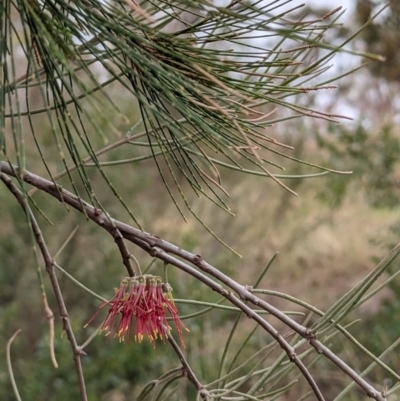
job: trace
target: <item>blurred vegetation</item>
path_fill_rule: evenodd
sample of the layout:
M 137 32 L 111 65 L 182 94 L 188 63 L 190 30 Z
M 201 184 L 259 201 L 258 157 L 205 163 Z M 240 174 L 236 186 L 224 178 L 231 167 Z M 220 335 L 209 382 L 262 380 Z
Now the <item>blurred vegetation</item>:
M 392 0 L 388 1 L 380 0 L 358 0 L 357 3 L 355 19 L 358 23 L 362 25 L 366 23 L 377 8 L 387 4 L 388 6 L 382 17 L 367 26 L 361 36 L 365 44 L 367 50 L 372 53 L 381 55 L 385 58 L 385 62 L 374 62 L 369 64 L 370 71 L 377 77 L 393 82 L 400 83 L 400 71 L 399 67 L 400 61 L 400 50 L 398 45 L 400 41 L 400 4 L 398 0 Z
M 320 194 L 321 199 L 328 201 L 330 205 L 336 206 L 343 202 L 350 183 L 365 192 L 366 200 L 372 207 L 383 208 L 395 208 L 398 204 L 398 194 L 400 182 L 400 173 L 398 156 L 400 152 L 400 141 L 398 129 L 392 125 L 385 125 L 377 128 L 367 127 L 360 123 L 350 129 L 342 126 L 330 125 L 327 133 L 320 133 L 316 135 L 318 146 L 322 149 L 327 150 L 329 155 L 329 165 L 338 169 L 345 164 L 350 165 L 354 175 L 348 180 L 331 175 L 327 178 L 328 182 L 327 189 Z

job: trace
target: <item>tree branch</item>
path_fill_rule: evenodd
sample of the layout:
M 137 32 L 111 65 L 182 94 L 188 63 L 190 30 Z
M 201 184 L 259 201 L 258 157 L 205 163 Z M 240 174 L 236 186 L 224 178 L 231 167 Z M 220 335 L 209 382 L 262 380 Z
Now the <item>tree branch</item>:
M 169 335 L 168 340 L 178 357 L 182 365 L 183 373 L 188 379 L 191 383 L 192 382 L 201 398 L 206 401 L 210 400 L 209 392 L 207 391 L 197 378 L 177 343 L 171 335 Z
M 31 225 L 36 241 L 44 259 L 47 272 L 50 278 L 53 289 L 58 305 L 61 317 L 63 321 L 63 327 L 66 333 L 72 348 L 76 371 L 77 373 L 81 396 L 81 401 L 87 401 L 86 389 L 81 362 L 80 356 L 85 354 L 78 345 L 75 338 L 69 319 L 67 310 L 58 281 L 57 277 L 54 270 L 54 262 L 48 249 L 38 224 L 31 210 L 23 193 L 19 190 L 8 176 L 0 172 L 0 178 L 17 200 L 26 213 L 29 215 Z
M 133 266 L 131 262 L 131 255 L 124 241 L 124 239 L 122 235 L 119 230 L 115 228 L 112 233 L 112 234 L 121 254 L 123 263 L 125 266 L 127 270 L 130 277 L 134 277 L 136 275 L 142 275 L 140 274 L 135 273 Z
M 215 291 L 221 294 L 264 328 L 280 345 L 286 351 L 290 360 L 294 362 L 310 384 L 319 400 L 323 400 L 323 397 L 310 374 L 296 354 L 294 350 L 274 328 L 248 306 L 244 301 L 254 304 L 267 311 L 304 338 L 314 347 L 316 351 L 329 359 L 361 387 L 368 396 L 378 401 L 385 401 L 384 395 L 375 389 L 343 361 L 330 351 L 328 347 L 321 343 L 310 330 L 298 323 L 270 304 L 251 293 L 247 287 L 239 284 L 203 260 L 201 256 L 186 251 L 154 235 L 147 233 L 107 216 L 100 210 L 95 208 L 70 192 L 35 174 L 25 171 L 20 174 L 24 181 L 64 202 L 85 214 L 92 220 L 110 233 L 116 227 L 125 238 L 139 246 L 151 255 L 175 266 L 198 279 Z M 239 298 L 219 284 L 193 267 L 170 255 L 173 254 L 197 267 L 197 268 L 218 280 L 237 293 Z M 4 162 L 0 162 L 0 171 L 13 176 L 19 172 L 17 167 Z

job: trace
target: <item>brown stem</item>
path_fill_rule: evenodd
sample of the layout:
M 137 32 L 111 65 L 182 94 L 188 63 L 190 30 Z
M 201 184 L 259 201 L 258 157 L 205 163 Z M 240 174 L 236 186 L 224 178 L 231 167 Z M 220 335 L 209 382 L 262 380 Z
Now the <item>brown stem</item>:
M 54 329 L 54 314 L 50 307 L 49 308 L 47 297 L 45 293 L 43 293 L 42 296 L 47 318 L 49 323 L 49 346 L 50 356 L 54 367 L 58 369 L 58 364 L 56 358 L 54 347 L 54 338 L 55 334 Z
M 126 244 L 125 244 L 123 236 L 117 228 L 115 228 L 112 233 L 113 236 L 121 254 L 122 258 L 122 260 L 127 270 L 130 277 L 134 277 L 136 275 L 141 275 L 136 272 L 136 274 L 131 261 L 131 254 L 127 248 Z
M 82 401 L 87 401 L 87 396 L 80 356 L 85 354 L 80 348 L 77 343 L 70 323 L 67 310 L 54 268 L 54 262 L 48 249 L 38 224 L 25 198 L 23 193 L 19 190 L 8 176 L 0 172 L 0 178 L 17 200 L 26 213 L 29 214 L 31 226 L 37 243 L 45 262 L 46 270 L 50 278 L 53 289 L 58 305 L 61 317 L 63 321 L 63 327 L 70 342 L 73 353 Z
M 191 368 L 180 348 L 172 336 L 168 335 L 168 340 L 178 357 L 182 365 L 183 372 L 190 382 L 192 382 L 195 387 L 203 400 L 207 401 L 210 400 L 209 392 L 207 391 L 197 378 L 195 374 Z

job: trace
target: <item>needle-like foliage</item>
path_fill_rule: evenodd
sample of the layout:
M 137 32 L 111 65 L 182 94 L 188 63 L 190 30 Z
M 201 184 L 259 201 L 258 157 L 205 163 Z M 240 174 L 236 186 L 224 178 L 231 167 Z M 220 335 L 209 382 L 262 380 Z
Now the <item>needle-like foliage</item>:
M 229 212 L 218 168 L 222 166 L 245 171 L 243 163 L 253 165 L 253 171 L 271 178 L 290 191 L 271 168 L 284 168 L 267 159 L 268 151 L 285 159 L 288 147 L 266 134 L 266 128 L 281 120 L 309 116 L 333 120 L 340 117 L 302 106 L 294 100 L 298 94 L 332 87 L 317 78 L 328 69 L 331 58 L 345 44 L 334 47 L 325 43 L 323 38 L 327 30 L 335 26 L 340 8 L 315 21 L 301 15 L 301 6 L 295 6 L 289 1 L 233 1 L 224 3 L 186 0 L 137 2 L 133 0 L 104 1 L 95 0 L 6 0 L 0 4 L 0 127 L 0 147 L 4 158 L 24 169 L 38 170 L 39 166 L 31 166 L 26 143 L 34 143 L 49 177 L 54 182 L 63 175 L 68 175 L 72 189 L 81 198 L 83 190 L 91 204 L 103 210 L 101 200 L 92 187 L 88 169 L 96 167 L 116 197 L 129 210 L 108 177 L 105 166 L 129 163 L 153 158 L 167 190 L 184 217 L 175 195 L 180 195 L 185 205 L 192 211 L 177 177 L 178 173 L 186 179 L 195 193 L 204 195 Z M 43 127 L 51 131 L 55 157 L 50 161 L 43 149 L 44 138 Z M 111 161 L 99 157 L 123 145 L 130 148 L 131 159 L 122 159 L 115 151 Z M 122 95 L 130 108 L 117 106 Z M 138 142 L 140 136 L 147 140 Z M 72 174 L 76 169 L 78 177 Z

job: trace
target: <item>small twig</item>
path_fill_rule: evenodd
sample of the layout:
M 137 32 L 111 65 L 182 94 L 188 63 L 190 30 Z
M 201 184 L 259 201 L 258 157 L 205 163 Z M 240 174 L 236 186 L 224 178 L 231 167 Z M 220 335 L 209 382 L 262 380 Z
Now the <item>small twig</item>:
M 80 357 L 84 352 L 79 347 L 76 341 L 69 319 L 67 310 L 54 268 L 54 262 L 47 247 L 39 226 L 31 210 L 24 197 L 23 193 L 19 190 L 8 176 L 0 172 L 0 178 L 15 197 L 23 209 L 30 217 L 31 226 L 41 253 L 45 262 L 46 270 L 50 278 L 54 293 L 58 304 L 61 317 L 63 321 L 63 326 L 71 345 L 77 373 L 81 396 L 82 401 L 87 401 L 86 389 L 81 362 Z
M 93 339 L 97 337 L 101 329 L 101 324 L 97 329 L 93 331 L 93 332 L 89 337 L 80 347 L 82 350 L 88 346 Z
M 187 377 L 190 382 L 194 385 L 198 393 L 203 400 L 210 400 L 209 392 L 205 388 L 200 382 L 191 368 L 180 348 L 174 339 L 170 334 L 168 340 L 178 357 L 182 365 L 183 374 Z
M 17 401 L 22 401 L 15 380 L 12 367 L 11 358 L 11 345 L 14 340 L 21 331 L 21 328 L 14 333 L 14 335 L 8 340 L 6 348 L 7 366 L 9 374 L 15 397 L 16 397 Z
M 123 236 L 117 228 L 115 228 L 112 233 L 112 234 L 121 254 L 123 263 L 125 266 L 127 270 L 130 277 L 134 277 L 136 275 L 141 277 L 141 273 L 137 271 L 135 273 L 135 271 L 132 265 L 131 260 L 132 255 L 131 254 L 127 248 L 126 244 L 125 244 Z
M 58 259 L 58 258 L 64 250 L 71 240 L 76 233 L 79 227 L 79 225 L 76 225 L 76 226 L 72 231 L 64 242 L 55 254 L 53 259 Z
M 46 316 L 49 322 L 49 345 L 50 357 L 55 368 L 58 368 L 58 364 L 56 358 L 54 347 L 54 338 L 55 334 L 54 325 L 54 314 L 50 307 L 49 307 L 47 298 L 46 293 L 42 293 L 42 297 L 46 313 Z

